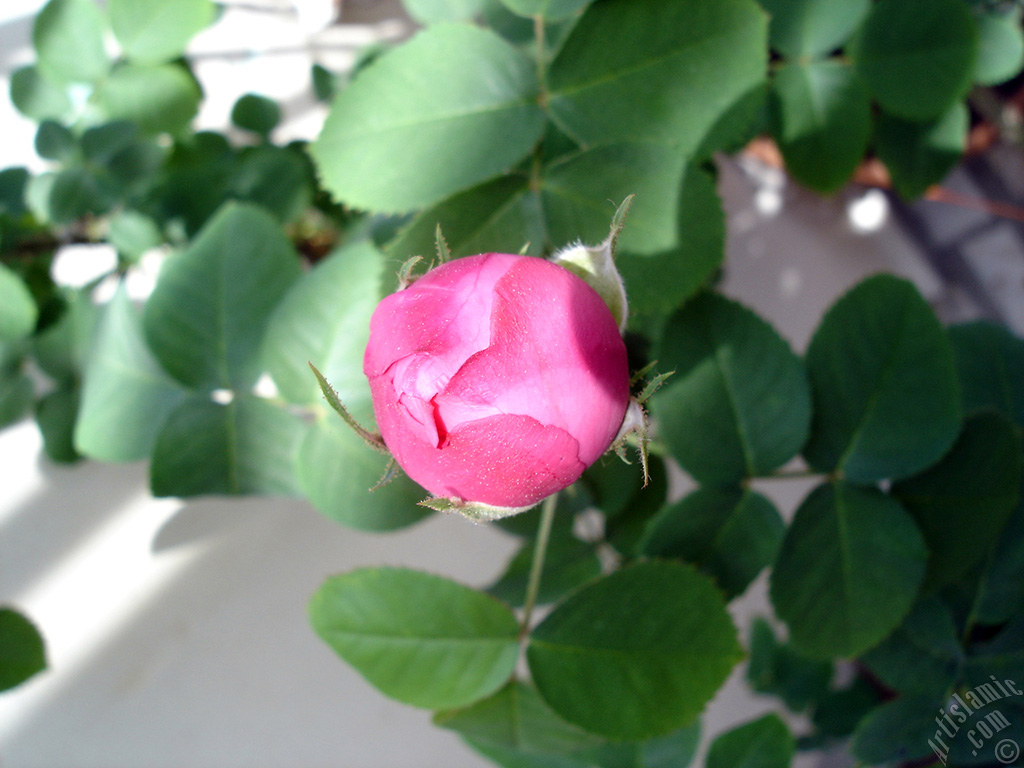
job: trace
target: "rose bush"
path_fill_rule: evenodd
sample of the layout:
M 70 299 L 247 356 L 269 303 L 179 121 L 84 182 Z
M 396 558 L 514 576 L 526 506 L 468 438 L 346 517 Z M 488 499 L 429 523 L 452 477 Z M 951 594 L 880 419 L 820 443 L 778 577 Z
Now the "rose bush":
M 574 482 L 610 445 L 622 424 L 629 397 L 629 374 L 624 343 L 609 308 L 586 282 L 565 269 L 541 258 L 492 253 L 459 259 L 436 267 L 407 288 L 385 298 L 374 312 L 363 368 L 370 384 L 376 418 L 384 442 L 406 474 L 436 496 L 500 507 L 525 508 Z

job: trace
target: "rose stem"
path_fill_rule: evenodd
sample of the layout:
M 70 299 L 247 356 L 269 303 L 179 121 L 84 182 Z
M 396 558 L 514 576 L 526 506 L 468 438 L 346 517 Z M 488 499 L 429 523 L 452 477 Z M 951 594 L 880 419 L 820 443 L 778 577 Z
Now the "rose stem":
M 529 633 L 531 617 L 538 595 L 545 557 L 557 504 L 558 492 L 544 499 L 541 514 L 541 518 L 538 530 L 524 604 L 524 609 L 520 632 L 521 637 L 525 637 Z

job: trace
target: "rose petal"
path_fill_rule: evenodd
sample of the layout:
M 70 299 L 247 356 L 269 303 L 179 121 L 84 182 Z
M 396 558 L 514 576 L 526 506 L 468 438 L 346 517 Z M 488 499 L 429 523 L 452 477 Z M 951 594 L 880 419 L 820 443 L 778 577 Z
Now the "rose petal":
M 468 358 L 435 401 L 441 417 L 450 429 L 490 413 L 529 415 L 545 425 L 559 427 L 579 440 L 581 461 L 589 464 L 606 450 L 621 424 L 628 398 L 628 365 L 624 346 L 611 313 L 595 291 L 568 271 L 539 258 L 520 259 L 495 285 L 489 347 Z
M 471 354 L 489 345 L 491 314 L 494 294 L 492 288 L 515 262 L 517 257 L 500 254 L 486 254 L 449 262 L 419 278 L 411 288 L 394 293 L 381 301 L 371 319 L 370 339 L 364 357 L 364 373 L 369 379 L 382 375 L 393 363 L 411 355 L 429 355 L 430 361 L 426 370 L 417 369 L 415 382 L 428 386 L 430 381 L 447 380 Z

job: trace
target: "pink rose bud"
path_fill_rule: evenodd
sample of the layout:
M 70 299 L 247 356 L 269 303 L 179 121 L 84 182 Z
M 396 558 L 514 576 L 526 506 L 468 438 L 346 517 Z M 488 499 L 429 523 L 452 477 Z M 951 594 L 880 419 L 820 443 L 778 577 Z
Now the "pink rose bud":
M 583 279 L 542 258 L 486 253 L 445 263 L 381 302 L 372 317 L 370 337 L 364 358 L 364 371 L 369 380 L 376 419 L 385 444 L 408 475 L 435 496 L 498 507 L 528 507 L 574 482 L 610 445 L 620 429 L 629 399 L 629 374 L 625 347 L 614 317 L 597 293 Z

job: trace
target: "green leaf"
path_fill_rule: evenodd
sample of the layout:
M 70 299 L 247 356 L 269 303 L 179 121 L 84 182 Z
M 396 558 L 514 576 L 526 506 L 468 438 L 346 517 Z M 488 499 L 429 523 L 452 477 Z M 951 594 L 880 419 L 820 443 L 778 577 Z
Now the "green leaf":
M 789 59 L 814 59 L 828 54 L 835 49 L 843 45 L 860 24 L 870 8 L 870 0 L 776 0 L 759 0 L 762 6 L 771 16 L 769 40 L 771 47 Z
M 106 26 L 104 9 L 92 0 L 50 0 L 37 16 L 33 28 L 33 42 L 38 58 L 38 66 L 47 78 L 57 83 L 97 83 L 109 73 L 111 63 L 106 54 L 103 37 Z
M 413 524 L 428 515 L 429 511 L 417 504 L 428 495 L 425 491 L 403 474 L 381 487 L 374 489 L 385 475 L 387 459 L 371 449 L 332 412 L 316 423 L 299 446 L 297 477 L 303 494 L 321 513 L 345 526 L 361 530 L 380 531 L 396 529 Z
M 665 508 L 650 521 L 642 545 L 643 552 L 654 557 L 675 557 L 694 564 L 713 578 L 729 599 L 743 593 L 760 571 L 773 562 L 783 537 L 785 526 L 779 513 L 767 498 L 751 490 L 700 488 Z
M 146 345 L 140 317 L 122 287 L 109 303 L 100 322 L 96 343 L 85 371 L 81 409 L 75 429 L 74 442 L 80 453 L 102 461 L 133 461 L 147 458 L 167 417 L 186 398 L 186 391 L 163 371 Z
M 113 206 L 116 196 L 116 191 L 110 178 L 84 166 L 71 166 L 54 173 L 44 173 L 30 180 L 25 199 L 34 215 L 42 221 L 58 225 L 70 224 L 89 215 L 103 215 Z
M 166 418 L 154 445 L 150 470 L 151 490 L 156 497 L 173 496 L 185 497 L 213 494 L 297 495 L 295 480 L 295 465 L 299 442 L 307 431 L 303 422 L 286 411 L 252 395 L 236 394 L 229 403 L 221 404 L 197 395 L 186 399 Z
M 677 730 L 669 735 L 638 742 L 610 743 L 593 751 L 589 754 L 596 768 L 684 768 L 690 764 L 697 750 L 700 734 L 700 720 L 693 724 Z
M 304 405 L 320 401 L 320 390 L 309 368 L 310 361 L 319 369 L 334 388 L 347 408 L 361 418 L 370 417 L 369 390 L 362 368 L 363 355 L 369 336 L 369 321 L 381 295 L 384 267 L 383 258 L 370 242 L 362 241 L 343 247 L 319 262 L 296 281 L 278 305 L 269 321 L 264 341 L 264 361 L 282 396 L 290 402 Z
M 0 429 L 18 422 L 27 414 L 35 399 L 33 383 L 29 376 L 19 370 L 12 372 L 0 372 Z
M 912 475 L 937 461 L 955 440 L 961 421 L 959 393 L 949 341 L 930 307 L 909 281 L 887 275 L 879 275 L 863 281 L 838 300 L 826 314 L 810 342 L 806 362 L 814 397 L 814 421 L 804 455 L 812 466 L 821 471 L 839 470 L 850 481 L 866 483 Z
M 0 170 L 0 215 L 7 215 L 13 217 L 21 217 L 27 210 L 24 197 L 27 184 L 31 176 L 25 167 L 11 167 Z
M 501 0 L 508 8 L 518 15 L 526 17 L 541 17 L 548 21 L 558 20 L 570 17 L 575 14 L 592 1 L 590 0 Z
M 913 516 L 922 532 L 930 553 L 927 580 L 929 587 L 959 580 L 988 553 L 1017 504 L 1022 464 L 1021 443 L 1013 423 L 997 412 L 981 412 L 967 419 L 959 437 L 950 450 L 938 463 L 922 473 L 894 484 L 891 492 Z
M 0 341 L 12 341 L 27 337 L 35 330 L 38 313 L 35 301 L 28 287 L 20 276 L 8 267 L 0 263 Z
M 892 114 L 908 120 L 933 120 L 944 113 L 968 91 L 975 68 L 978 42 L 975 23 L 966 4 L 961 0 L 881 0 L 875 3 L 851 44 L 849 52 L 866 85 L 883 108 Z
M 58 120 L 64 118 L 71 112 L 72 106 L 70 98 L 64 88 L 52 83 L 44 77 L 35 65 L 27 65 L 13 72 L 10 79 L 10 97 L 13 104 L 23 115 L 37 121 L 49 119 Z
M 135 124 L 147 134 L 176 133 L 186 128 L 197 113 L 201 96 L 197 83 L 183 67 L 176 64 L 147 65 L 126 63 L 118 66 L 97 88 L 93 96 L 95 103 L 108 120 L 124 120 Z
M 999 540 L 993 549 L 980 587 L 975 609 L 977 623 L 996 625 L 1007 622 L 1015 615 L 1024 613 L 1024 503 L 1018 503 L 1016 510 L 1004 528 Z
M 813 723 L 823 737 L 830 738 L 846 738 L 852 734 L 861 720 L 881 702 L 881 694 L 875 684 L 866 680 L 864 676 L 858 676 L 849 686 L 836 690 L 829 691 L 816 706 L 813 713 Z
M 43 639 L 38 630 L 27 618 L 17 611 L 7 607 L 0 607 L 0 691 L 8 690 L 22 683 L 36 674 L 46 669 L 47 664 Z
M 439 22 L 468 20 L 480 14 L 486 4 L 487 0 L 403 0 L 403 4 L 411 17 L 422 25 L 431 24 Z
M 313 198 L 313 182 L 308 159 L 292 148 L 269 145 L 252 148 L 244 152 L 240 157 L 226 193 L 227 197 L 258 204 L 273 214 L 283 223 L 293 222 L 305 212 Z
M 949 328 L 948 332 L 960 381 L 964 413 L 986 408 L 997 409 L 1015 422 L 1018 427 L 1024 428 L 1024 342 L 1002 326 L 988 321 L 976 321 Z
M 108 220 L 108 235 L 110 242 L 116 249 L 122 258 L 133 262 L 148 251 L 164 243 L 164 237 L 157 222 L 152 218 L 134 209 L 126 208 L 118 211 Z
M 928 596 L 919 601 L 897 629 L 879 645 L 868 651 L 861 660 L 872 673 L 888 687 L 903 694 L 913 694 L 931 696 L 938 699 L 944 697 L 957 680 L 963 659 L 957 628 L 950 608 L 935 596 Z
M 724 257 L 725 233 L 724 213 L 714 177 L 700 165 L 690 164 L 684 170 L 679 186 L 674 230 L 676 237 L 675 245 L 664 251 L 651 255 L 641 255 L 626 249 L 616 258 L 617 266 L 627 287 L 631 314 L 638 316 L 666 317 L 707 283 L 720 266 Z M 623 239 L 632 225 L 632 212 L 627 219 Z
M 534 629 L 526 652 L 531 674 L 544 700 L 565 719 L 589 731 L 615 739 L 642 739 L 664 735 L 693 721 L 741 657 L 735 630 L 720 595 L 710 581 L 691 567 L 678 563 L 649 561 L 626 567 L 577 591 L 557 607 Z
M 549 239 L 554 246 L 561 247 L 580 240 L 594 245 L 605 239 L 617 205 L 630 195 L 636 196 L 618 243 L 620 249 L 641 254 L 652 254 L 672 249 L 679 243 L 680 233 L 677 229 L 679 216 L 680 180 L 686 160 L 674 147 L 650 143 L 630 143 L 605 145 L 573 154 L 546 167 L 543 174 L 542 192 Z
M 711 4 L 700 0 L 612 0 L 592 5 L 573 28 L 550 69 L 550 115 L 558 126 L 581 145 L 626 141 L 658 141 L 675 144 L 684 155 L 693 151 L 707 132 L 732 104 L 763 80 L 766 63 L 767 16 L 753 3 L 745 0 L 720 0 Z
M 544 220 L 538 195 L 530 191 L 526 177 L 509 174 L 455 195 L 415 216 L 387 246 L 387 253 L 399 261 L 418 255 L 428 258 L 433 254 L 436 228 L 440 225 L 453 256 L 457 257 L 489 252 L 518 253 L 525 244 L 530 244 L 529 254 L 540 255 L 546 239 Z
M 386 211 L 403 211 L 432 204 L 501 173 L 526 156 L 543 132 L 544 116 L 536 101 L 537 85 L 534 67 L 525 56 L 491 32 L 471 25 L 449 24 L 432 27 L 370 64 L 336 97 L 321 134 L 312 147 L 325 187 L 348 205 Z
M 493 598 L 445 578 L 400 568 L 366 568 L 333 577 L 323 584 L 310 601 L 310 618 L 315 631 L 333 650 L 386 695 L 412 705 L 430 708 L 452 708 L 468 705 L 498 690 L 512 676 L 518 654 L 518 623 L 509 609 Z
M 59 463 L 75 463 L 81 458 L 73 443 L 73 434 L 79 408 L 80 392 L 79 387 L 74 385 L 52 391 L 36 403 L 36 420 L 43 439 L 43 447 L 50 460 Z
M 71 131 L 65 125 L 53 120 L 44 120 L 39 126 L 35 138 L 35 147 L 37 154 L 46 159 L 64 162 L 72 161 L 77 148 L 77 142 Z
M 549 755 L 567 755 L 596 747 L 602 743 L 599 739 L 561 719 L 541 698 L 533 687 L 518 681 L 512 681 L 491 696 L 463 709 L 437 712 L 433 719 L 436 725 L 455 731 L 476 746 L 482 745 L 517 751 L 526 757 L 541 757 Z
M 793 712 L 801 712 L 813 706 L 827 695 L 829 684 L 833 674 L 832 662 L 809 658 L 787 644 L 778 642 L 769 624 L 762 618 L 756 618 L 751 628 L 750 655 L 746 678 L 754 692 L 778 696 Z
M 775 134 L 788 170 L 797 180 L 816 191 L 827 193 L 837 190 L 847 181 L 864 156 L 871 133 L 871 111 L 868 95 L 850 64 L 836 60 L 783 65 L 776 70 L 773 82 L 780 115 L 779 124 Z
M 913 605 L 924 575 L 927 551 L 913 519 L 896 501 L 878 491 L 841 483 L 819 485 L 801 504 L 783 542 L 771 579 L 771 599 L 778 616 L 788 624 L 792 643 L 799 650 L 818 659 L 855 656 L 877 644 L 897 626 Z
M 551 604 L 567 593 L 593 579 L 601 574 L 601 562 L 593 545 L 568 535 L 552 535 L 546 553 L 537 601 L 539 605 Z M 511 559 L 499 579 L 486 591 L 516 608 L 522 606 L 525 600 L 528 578 L 535 554 L 535 541 L 527 540 Z
M 281 110 L 278 104 L 271 99 L 257 94 L 249 93 L 240 97 L 233 106 L 231 113 L 231 120 L 234 125 L 242 129 L 251 131 L 265 138 L 279 123 L 281 119 Z
M 126 57 L 133 61 L 148 64 L 158 64 L 168 62 L 181 56 L 191 37 L 212 23 L 216 13 L 216 6 L 209 0 L 110 0 L 109 11 L 113 31 Z
M 881 113 L 878 119 L 875 141 L 877 154 L 889 170 L 895 188 L 902 197 L 912 199 L 920 196 L 932 185 L 940 182 L 959 160 L 966 145 L 969 122 L 968 110 L 963 103 L 958 103 L 936 120 L 924 123 L 906 121 Z
M 867 765 L 900 765 L 932 756 L 933 750 L 932 741 L 936 735 L 947 736 L 944 732 L 937 728 L 935 713 L 941 710 L 944 703 L 943 698 L 926 696 L 902 696 L 882 704 L 861 721 L 855 732 L 851 747 L 854 756 Z
M 786 725 L 776 714 L 768 714 L 758 719 L 735 728 L 717 737 L 710 747 L 706 762 L 707 768 L 789 768 L 794 755 L 795 745 L 793 737 Z
M 973 76 L 975 83 L 982 85 L 996 85 L 1012 78 L 1019 73 L 1024 65 L 1024 31 L 1021 27 L 1019 10 L 1005 13 L 984 13 L 976 17 L 979 41 L 978 57 Z
M 62 387 L 71 387 L 80 379 L 93 345 L 100 314 L 99 308 L 92 300 L 89 289 L 77 291 L 69 291 L 58 295 L 62 310 L 58 318 L 33 338 L 33 349 L 36 361 L 42 370 Z
M 277 223 L 267 213 L 251 205 L 228 203 L 213 217 L 186 250 L 170 257 L 162 268 L 159 280 L 145 308 L 144 323 L 148 343 L 165 369 L 183 383 L 196 388 L 248 387 L 261 373 L 261 343 L 268 316 L 300 272 L 297 256 Z
M 670 319 L 654 357 L 662 370 L 676 372 L 651 400 L 663 439 L 683 468 L 703 483 L 725 485 L 749 476 L 765 475 L 791 458 L 805 442 L 810 416 L 810 397 L 806 376 L 799 360 L 773 328 L 748 309 L 715 293 L 699 294 Z

